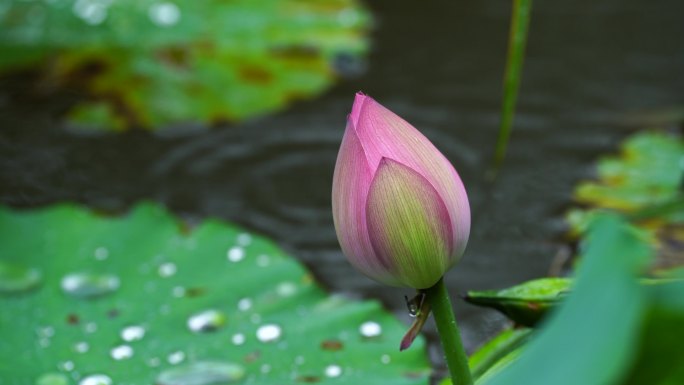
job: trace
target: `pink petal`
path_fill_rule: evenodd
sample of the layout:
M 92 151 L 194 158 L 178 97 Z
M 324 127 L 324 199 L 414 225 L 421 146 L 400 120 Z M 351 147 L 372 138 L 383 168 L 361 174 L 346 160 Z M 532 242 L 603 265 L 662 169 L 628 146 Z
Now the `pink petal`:
M 453 265 L 463 253 L 468 239 L 470 228 L 470 210 L 467 195 L 464 187 L 458 174 L 451 164 L 428 139 L 411 125 L 401 118 L 369 97 L 361 94 L 357 94 L 351 115 L 356 115 L 356 123 L 354 127 L 359 140 L 362 145 L 371 173 L 375 173 L 382 158 L 389 158 L 405 165 L 419 173 L 432 185 L 444 202 L 447 208 L 453 231 L 452 244 L 453 248 L 450 252 Z
M 437 192 L 425 178 L 410 168 L 389 158 L 382 158 L 369 190 L 366 214 L 371 243 L 376 256 L 393 261 L 393 274 L 403 285 L 419 289 L 432 287 L 451 266 L 450 255 L 452 248 L 452 228 L 447 208 Z
M 332 197 L 332 205 L 335 228 L 342 250 L 349 260 L 356 268 L 372 278 L 382 282 L 396 283 L 389 273 L 391 262 L 385 259 L 379 259 L 375 254 L 369 238 L 366 222 L 366 200 L 372 176 L 359 140 L 356 135 L 350 116 L 338 155 L 333 178 Z

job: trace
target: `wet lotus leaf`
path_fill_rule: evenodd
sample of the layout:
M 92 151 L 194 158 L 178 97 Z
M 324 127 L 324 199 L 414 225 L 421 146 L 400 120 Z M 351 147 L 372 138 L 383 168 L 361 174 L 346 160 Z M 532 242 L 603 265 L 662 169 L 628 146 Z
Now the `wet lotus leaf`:
M 598 181 L 582 182 L 575 191 L 575 199 L 586 208 L 570 210 L 566 218 L 571 226 L 573 235 L 578 236 L 584 232 L 587 224 L 599 209 L 613 210 L 629 215 L 637 227 L 645 230 L 657 255 L 652 270 L 657 271 L 684 265 L 684 206 L 680 190 L 683 182 L 682 173 L 684 162 L 684 143 L 678 135 L 656 132 L 642 132 L 632 136 L 624 142 L 620 156 L 605 158 L 598 163 Z
M 550 310 L 566 297 L 570 290 L 572 280 L 567 278 L 543 278 L 530 281 L 508 288 L 501 290 L 469 291 L 464 298 L 467 302 L 480 306 L 491 307 L 498 310 L 518 324 L 530 327 L 535 326 L 546 314 Z
M 428 384 L 430 369 L 421 337 L 409 351 L 397 351 L 405 327 L 373 301 L 352 301 L 337 295 L 327 295 L 316 285 L 308 271 L 268 240 L 217 220 L 207 220 L 192 230 L 155 204 L 140 204 L 123 217 L 104 217 L 70 204 L 27 211 L 0 208 L 0 378 L 5 385 L 107 384 L 149 384 L 166 385 L 335 383 L 340 384 Z
M 69 120 L 78 126 L 119 130 L 131 127 L 157 129 L 170 125 L 196 121 L 208 123 L 239 120 L 280 109 L 294 100 L 310 97 L 326 89 L 337 76 L 350 74 L 360 70 L 367 45 L 365 36 L 370 24 L 370 16 L 357 0 L 274 1 L 270 0 L 201 1 L 185 0 L 72 0 L 32 1 L 7 0 L 0 5 L 0 73 L 9 73 L 29 67 L 39 69 L 46 83 L 85 90 L 90 100 L 81 100 L 67 113 Z

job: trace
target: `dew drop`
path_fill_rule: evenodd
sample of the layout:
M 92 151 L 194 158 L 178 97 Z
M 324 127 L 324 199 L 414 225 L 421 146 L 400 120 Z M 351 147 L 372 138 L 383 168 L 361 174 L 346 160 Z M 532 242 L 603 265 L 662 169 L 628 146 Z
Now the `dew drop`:
M 360 325 L 359 330 L 360 334 L 364 337 L 370 338 L 377 337 L 382 333 L 382 329 L 380 325 L 376 322 L 372 321 L 367 321 Z
M 244 334 L 240 333 L 235 333 L 231 338 L 232 343 L 235 345 L 243 345 L 245 342 L 246 338 Z
M 54 373 L 46 373 L 37 378 L 34 385 L 68 385 L 69 382 L 68 379 L 64 374 L 60 373 L 52 372 Z
M 288 297 L 294 295 L 297 291 L 297 287 L 294 283 L 290 282 L 281 282 L 276 288 L 276 290 L 277 294 L 283 297 Z
M 96 331 L 97 331 L 97 324 L 93 322 L 90 322 L 85 325 L 85 329 L 86 333 L 92 334 L 93 333 Z
M 79 385 L 112 385 L 112 380 L 109 376 L 102 374 L 93 374 L 95 375 L 90 375 L 82 379 L 79 383 Z
M 185 358 L 185 353 L 181 351 L 177 351 L 168 355 L 167 360 L 170 364 L 175 365 L 181 363 Z
M 38 286 L 42 279 L 42 275 L 39 270 L 22 266 L 0 262 L 0 293 L 4 293 L 8 294 L 26 292 Z
M 104 295 L 113 292 L 119 288 L 120 284 L 119 278 L 113 275 L 105 274 L 100 275 L 85 273 L 73 273 L 64 276 L 61 282 L 62 290 L 67 294 L 76 298 L 92 298 Z
M 171 26 L 175 24 L 180 20 L 181 14 L 180 10 L 177 5 L 169 2 L 159 2 L 150 6 L 148 14 L 152 22 L 160 26 Z
M 132 347 L 128 345 L 119 345 L 121 346 L 114 347 L 110 352 L 111 357 L 115 360 L 121 360 L 128 359 L 132 357 L 134 352 Z
M 241 247 L 231 247 L 227 252 L 227 259 L 231 262 L 238 262 L 244 259 L 245 255 L 245 250 Z
M 107 248 L 103 247 L 98 247 L 94 252 L 95 259 L 101 261 L 107 259 L 109 256 L 109 251 Z
M 325 368 L 325 375 L 328 377 L 334 378 L 335 377 L 339 377 L 342 373 L 342 369 L 340 366 L 336 365 L 330 365 Z
M 88 352 L 90 347 L 88 343 L 84 341 L 80 342 L 79 342 L 74 345 L 74 351 L 76 351 L 78 353 L 84 353 Z
M 156 384 L 161 385 L 220 385 L 236 383 L 242 380 L 245 376 L 246 372 L 244 368 L 237 364 L 225 362 L 200 361 L 186 365 L 166 370 L 160 373 L 156 379 Z
M 180 286 L 177 286 L 172 289 L 172 295 L 177 298 L 179 298 L 184 297 L 186 293 L 186 289 L 184 287 Z
M 226 319 L 224 313 L 213 309 L 209 309 L 193 315 L 188 319 L 187 324 L 188 328 L 193 332 L 198 333 L 216 331 L 225 325 Z
M 380 359 L 380 361 L 384 364 L 389 364 L 391 361 L 391 357 L 387 354 L 383 354 Z
M 238 301 L 238 309 L 241 311 L 245 311 L 249 310 L 252 306 L 252 301 L 248 298 L 243 298 Z
M 281 327 L 277 325 L 273 324 L 267 324 L 258 328 L 256 332 L 256 336 L 259 341 L 264 342 L 272 342 L 277 340 L 281 337 L 282 331 Z
M 257 266 L 262 267 L 266 267 L 270 265 L 270 258 L 268 255 L 262 254 L 258 256 L 257 255 L 256 262 Z
M 71 371 L 74 369 L 75 365 L 73 362 L 74 361 L 66 361 L 59 364 L 59 368 L 65 371 Z
M 248 233 L 242 233 L 237 236 L 236 241 L 240 246 L 248 246 L 252 241 L 252 236 Z
M 108 8 L 112 0 L 77 0 L 73 6 L 73 12 L 88 24 L 93 25 L 98 25 L 106 20 Z
M 168 277 L 175 275 L 177 271 L 177 266 L 173 263 L 168 262 L 168 263 L 161 264 L 158 269 L 158 273 L 160 276 L 165 278 Z
M 134 325 L 123 328 L 120 334 L 121 337 L 124 341 L 129 342 L 140 340 L 144 337 L 146 330 L 141 326 L 137 325 Z

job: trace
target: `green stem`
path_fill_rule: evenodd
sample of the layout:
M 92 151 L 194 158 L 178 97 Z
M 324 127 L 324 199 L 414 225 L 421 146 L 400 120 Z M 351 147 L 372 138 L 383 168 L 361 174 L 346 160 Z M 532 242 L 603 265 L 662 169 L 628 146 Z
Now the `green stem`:
M 473 381 L 468 364 L 468 360 L 463 347 L 451 304 L 448 293 L 442 277 L 435 285 L 425 291 L 433 312 L 438 331 L 444 351 L 448 367 L 450 372 L 453 385 L 472 385 Z
M 513 122 L 518 91 L 519 87 L 522 69 L 529 22 L 532 5 L 532 0 L 515 0 L 513 6 L 509 36 L 507 59 L 504 81 L 500 128 L 495 150 L 494 165 L 495 170 L 498 170 L 506 154 L 507 146 L 510 138 Z

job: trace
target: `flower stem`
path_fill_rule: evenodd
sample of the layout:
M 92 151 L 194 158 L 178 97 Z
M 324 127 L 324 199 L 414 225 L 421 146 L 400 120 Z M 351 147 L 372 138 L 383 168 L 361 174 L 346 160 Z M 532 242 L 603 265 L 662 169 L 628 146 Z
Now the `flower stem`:
M 426 290 L 427 299 L 431 305 L 438 331 L 444 351 L 445 356 L 450 373 L 453 385 L 472 385 L 473 381 L 468 364 L 468 360 L 463 347 L 451 304 L 448 293 L 442 277 L 435 285 Z

